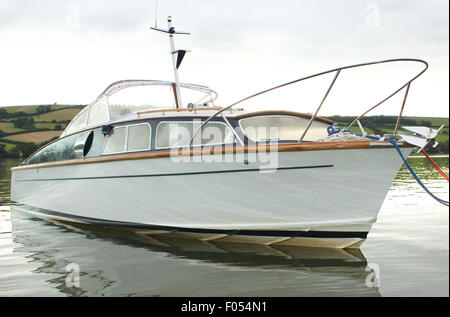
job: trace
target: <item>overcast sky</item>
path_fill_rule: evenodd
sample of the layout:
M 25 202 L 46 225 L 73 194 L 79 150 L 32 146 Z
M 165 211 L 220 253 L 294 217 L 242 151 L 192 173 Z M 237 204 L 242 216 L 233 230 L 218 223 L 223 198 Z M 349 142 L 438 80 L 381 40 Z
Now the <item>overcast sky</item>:
M 180 81 L 207 85 L 219 92 L 218 104 L 224 106 L 243 97 L 274 85 L 339 66 L 391 58 L 419 58 L 430 62 L 429 70 L 412 85 L 405 114 L 421 116 L 449 116 L 449 30 L 448 0 L 392 0 L 380 1 L 348 0 L 338 1 L 270 0 L 158 0 L 158 26 L 167 27 L 167 15 L 172 15 L 176 29 L 191 32 L 191 36 L 179 36 L 176 40 L 176 47 L 190 50 L 180 69 Z M 116 80 L 133 78 L 171 80 L 173 76 L 167 37 L 148 29 L 155 24 L 155 0 L 95 0 L 55 1 L 47 0 L 0 0 L 0 106 L 57 103 L 85 104 L 91 102 L 107 85 Z M 352 108 L 345 108 L 342 112 L 324 108 L 326 114 L 354 114 Z M 395 114 L 398 110 L 389 107 L 385 114 Z M 308 111 L 297 105 L 292 110 Z

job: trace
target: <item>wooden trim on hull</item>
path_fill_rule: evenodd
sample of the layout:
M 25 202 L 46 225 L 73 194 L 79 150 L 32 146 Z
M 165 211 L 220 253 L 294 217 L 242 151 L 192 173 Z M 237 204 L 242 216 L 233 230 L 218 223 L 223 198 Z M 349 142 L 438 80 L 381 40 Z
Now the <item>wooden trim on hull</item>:
M 213 155 L 245 153 L 253 153 L 288 152 L 307 151 L 330 150 L 370 149 L 375 149 L 393 147 L 390 143 L 382 142 L 360 141 L 344 141 L 342 142 L 311 142 L 288 144 L 278 144 L 274 145 L 266 144 L 262 145 L 228 146 L 213 146 L 198 148 L 186 148 L 167 150 L 154 151 L 108 155 L 96 157 L 44 163 L 27 165 L 15 167 L 11 169 L 13 171 L 31 169 L 87 164 L 131 160 L 165 158 L 176 156 L 192 156 Z M 407 144 L 401 144 L 400 147 L 413 147 Z

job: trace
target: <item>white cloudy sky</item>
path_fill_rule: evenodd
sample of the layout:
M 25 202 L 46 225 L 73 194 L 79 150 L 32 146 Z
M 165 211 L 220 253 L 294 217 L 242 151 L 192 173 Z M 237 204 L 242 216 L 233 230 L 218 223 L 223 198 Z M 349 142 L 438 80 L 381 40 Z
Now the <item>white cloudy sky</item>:
M 447 0 L 381 0 L 377 1 L 351 0 L 336 1 L 332 0 L 158 0 L 158 21 L 160 27 L 165 27 L 167 15 L 172 15 L 177 29 L 191 32 L 191 36 L 177 37 L 177 48 L 191 49 L 180 68 L 180 81 L 208 85 L 220 93 L 218 103 L 223 106 L 265 88 L 338 66 L 391 58 L 419 58 L 429 62 L 430 67 L 426 73 L 412 84 L 405 115 L 448 116 L 449 94 L 449 21 Z M 128 78 L 172 80 L 173 76 L 167 37 L 149 30 L 155 20 L 155 0 L 90 0 L 63 1 L 59 0 L 0 0 L 0 106 L 48 103 L 90 103 L 110 82 Z M 353 108 L 343 106 L 343 111 L 323 108 L 325 114 L 355 114 Z M 292 110 L 311 111 L 302 107 L 293 102 Z M 395 114 L 399 108 L 389 107 L 384 113 Z M 355 90 L 363 89 L 356 84 Z

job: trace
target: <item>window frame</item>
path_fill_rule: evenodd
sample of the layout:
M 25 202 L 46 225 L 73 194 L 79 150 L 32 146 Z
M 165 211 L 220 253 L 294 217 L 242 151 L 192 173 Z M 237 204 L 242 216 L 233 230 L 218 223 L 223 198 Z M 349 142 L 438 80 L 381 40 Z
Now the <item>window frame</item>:
M 132 124 L 126 125 L 122 125 L 113 127 L 113 129 L 117 129 L 124 128 L 125 130 L 125 140 L 124 151 L 114 152 L 105 153 L 105 149 L 110 136 L 109 134 L 105 139 L 102 149 L 102 156 L 109 155 L 128 153 L 133 153 L 137 152 L 150 151 L 152 148 L 152 127 L 150 123 L 148 122 L 141 122 L 139 123 Z M 134 150 L 128 151 L 128 143 L 129 131 L 129 127 L 138 126 L 140 125 L 147 125 L 149 128 L 149 137 L 148 148 L 138 149 L 140 150 Z
M 89 106 L 85 107 L 71 120 L 71 121 L 66 127 L 61 135 L 63 137 L 70 135 L 75 134 L 81 131 L 86 128 L 89 116 Z M 82 115 L 84 115 L 85 113 L 86 117 L 84 120 L 84 124 L 82 125 L 80 125 L 80 127 L 78 130 L 70 131 L 71 127 Z
M 228 145 L 232 144 L 230 145 L 236 144 L 236 137 L 233 132 L 230 128 L 230 126 L 224 122 L 220 121 L 211 121 L 206 124 L 204 128 L 210 123 L 217 123 L 225 126 L 231 133 L 233 137 L 233 142 L 231 143 L 217 143 L 207 144 L 189 145 L 174 147 L 158 147 L 158 130 L 161 124 L 170 123 L 187 123 L 193 125 L 193 121 L 188 121 L 182 120 L 184 121 L 174 120 L 163 120 L 158 123 L 155 130 L 155 134 L 154 149 L 157 150 L 165 150 L 179 148 L 184 148 L 195 147 L 195 148 L 207 146 Z M 201 119 L 200 125 L 202 123 L 203 123 Z M 194 133 L 194 131 L 192 128 L 192 133 Z

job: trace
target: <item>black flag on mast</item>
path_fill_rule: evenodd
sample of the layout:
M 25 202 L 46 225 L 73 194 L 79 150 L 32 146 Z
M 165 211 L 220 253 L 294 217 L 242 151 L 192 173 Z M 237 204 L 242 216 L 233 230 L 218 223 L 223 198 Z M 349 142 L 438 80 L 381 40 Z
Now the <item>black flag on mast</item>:
M 176 68 L 178 69 L 186 53 L 186 51 L 184 50 L 178 50 L 177 53 L 177 57 Z

